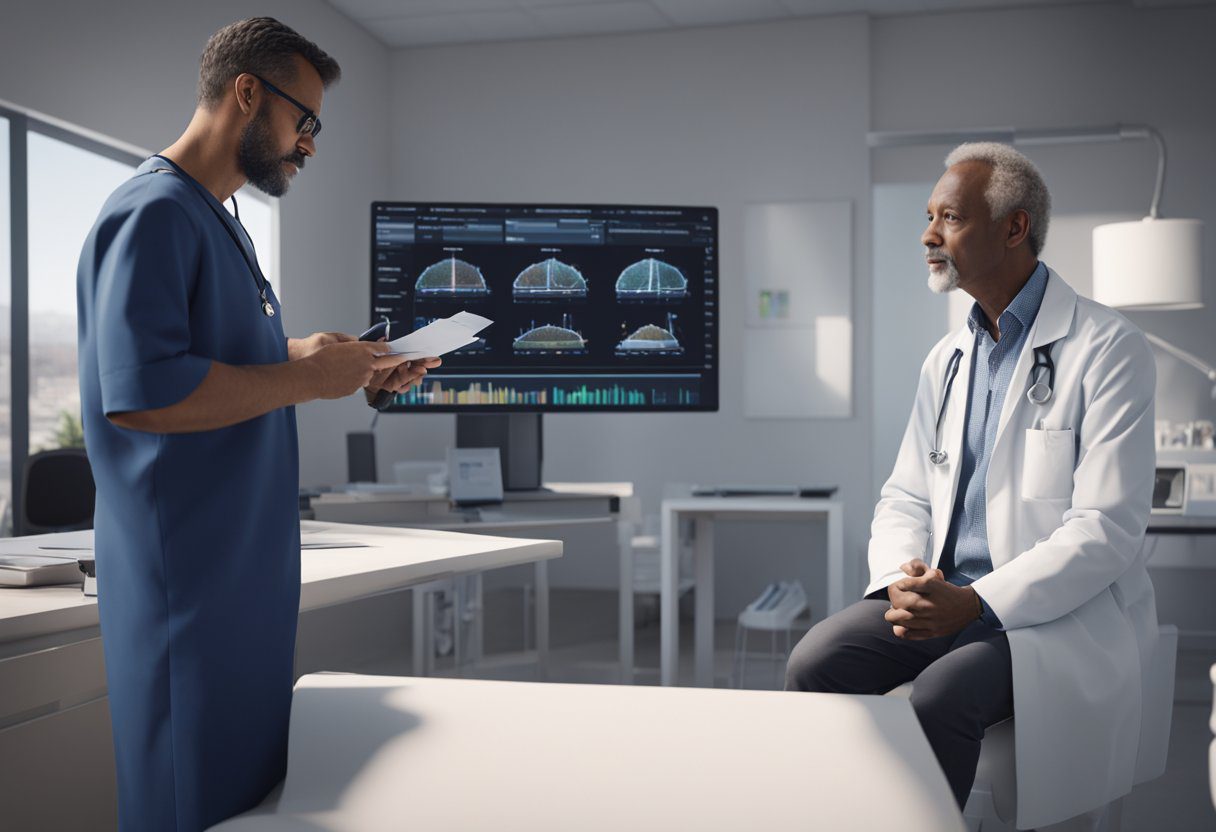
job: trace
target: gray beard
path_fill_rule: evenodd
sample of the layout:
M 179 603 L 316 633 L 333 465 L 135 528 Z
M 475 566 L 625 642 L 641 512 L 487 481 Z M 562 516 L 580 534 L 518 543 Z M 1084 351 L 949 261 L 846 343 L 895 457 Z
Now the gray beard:
M 944 294 L 958 288 L 960 278 L 956 265 L 951 261 L 947 261 L 943 269 L 936 271 L 930 270 L 927 282 L 928 287 L 935 293 Z

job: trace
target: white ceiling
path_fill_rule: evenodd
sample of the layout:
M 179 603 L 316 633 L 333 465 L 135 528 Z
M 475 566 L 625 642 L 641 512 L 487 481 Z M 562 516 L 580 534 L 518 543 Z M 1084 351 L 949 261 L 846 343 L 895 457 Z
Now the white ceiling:
M 332 5 L 390 47 L 413 47 L 443 44 L 532 39 L 674 29 L 776 20 L 843 13 L 906 14 L 983 8 L 1074 5 L 1081 2 L 1144 6 L 1189 5 L 1197 0 L 328 0 Z

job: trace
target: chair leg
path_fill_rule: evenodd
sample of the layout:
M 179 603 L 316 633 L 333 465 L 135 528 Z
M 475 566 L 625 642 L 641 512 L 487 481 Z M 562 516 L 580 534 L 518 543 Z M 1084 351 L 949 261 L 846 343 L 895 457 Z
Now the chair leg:
M 1059 823 L 1039 828 L 1038 832 L 1120 832 L 1124 799 L 1120 798 L 1099 808 L 1074 817 Z
M 748 638 L 746 629 L 741 629 L 742 641 L 742 649 L 740 653 L 740 689 L 746 688 L 746 662 L 747 656 Z
M 741 646 L 740 645 L 740 638 L 742 631 L 741 627 L 737 623 L 734 641 L 734 654 L 732 658 L 732 664 L 730 686 L 742 688 L 742 681 L 739 675 L 739 666 Z
M 463 675 L 463 660 L 462 639 L 463 635 L 462 618 L 465 600 L 463 585 L 464 579 L 459 577 L 453 580 L 453 632 L 454 644 L 453 648 L 454 674 L 458 678 Z
M 990 789 L 985 786 L 977 784 L 973 787 L 963 812 L 963 816 L 968 832 L 1014 832 L 1014 827 L 1001 821 L 996 812 Z
M 523 651 L 529 651 L 531 642 L 531 628 L 532 620 L 531 616 L 532 600 L 532 585 L 525 582 L 522 595 L 523 601 Z
M 791 650 L 792 637 L 791 632 L 791 627 L 787 626 L 785 633 L 785 643 L 784 658 L 778 668 L 777 690 L 784 689 L 784 670 L 789 661 Z
M 771 638 L 770 661 L 774 668 L 774 672 L 778 671 L 777 635 L 777 631 L 773 630 L 771 633 Z

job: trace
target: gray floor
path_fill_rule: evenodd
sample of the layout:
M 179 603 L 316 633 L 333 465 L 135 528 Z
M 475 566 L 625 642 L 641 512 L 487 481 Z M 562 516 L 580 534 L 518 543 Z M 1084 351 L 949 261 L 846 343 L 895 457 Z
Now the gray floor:
M 1135 789 L 1125 802 L 1122 832 L 1198 832 L 1216 829 L 1216 815 L 1209 792 L 1208 757 L 1212 735 L 1207 722 L 1212 712 L 1212 689 L 1207 672 L 1216 659 L 1216 651 L 1185 649 L 1179 653 L 1175 704 L 1166 774 Z M 615 634 L 616 619 L 615 594 L 556 590 L 552 597 L 552 646 L 549 681 L 584 683 L 618 683 L 621 678 Z M 483 678 L 529 680 L 536 677 L 531 655 L 518 651 L 522 629 L 519 600 L 511 604 L 487 606 L 487 625 L 494 617 L 494 626 L 487 629 L 486 646 L 491 656 L 480 668 L 463 668 L 461 675 Z M 642 605 L 636 630 L 634 684 L 658 684 L 659 632 L 656 618 Z M 718 686 L 732 685 L 734 623 L 720 620 L 715 629 L 715 681 Z M 773 688 L 779 685 L 781 663 L 759 656 L 749 660 L 746 688 Z M 358 668 L 362 672 L 408 674 L 413 671 L 408 654 L 382 659 Z M 691 684 L 693 669 L 690 620 L 682 622 L 680 676 L 682 684 Z M 771 649 L 767 636 L 754 635 L 750 649 L 765 654 Z M 443 668 L 441 659 L 439 672 L 449 676 L 455 671 Z M 492 606 L 500 606 L 496 618 Z

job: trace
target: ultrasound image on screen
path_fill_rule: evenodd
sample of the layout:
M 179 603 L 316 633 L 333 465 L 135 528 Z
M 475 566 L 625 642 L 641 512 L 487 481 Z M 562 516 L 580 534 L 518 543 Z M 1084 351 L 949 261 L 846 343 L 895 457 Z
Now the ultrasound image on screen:
M 638 206 L 581 206 L 385 203 L 372 205 L 372 321 L 389 319 L 400 333 L 466 309 L 495 321 L 476 342 L 444 357 L 443 368 L 432 373 L 422 387 L 396 397 L 393 410 L 542 411 L 614 409 L 655 410 L 717 410 L 717 211 L 713 208 Z

